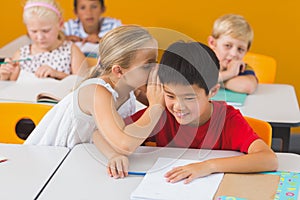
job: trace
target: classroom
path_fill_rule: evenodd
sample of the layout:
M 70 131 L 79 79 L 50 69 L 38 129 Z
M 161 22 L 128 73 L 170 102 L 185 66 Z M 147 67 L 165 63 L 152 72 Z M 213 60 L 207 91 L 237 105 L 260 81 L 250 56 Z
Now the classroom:
M 285 2 L 279 1 L 237 1 L 231 0 L 201 1 L 194 0 L 180 1 L 154 0 L 150 1 L 140 0 L 123 1 L 119 0 L 104 0 L 105 4 L 104 17 L 110 17 L 121 20 L 123 25 L 136 25 L 146 28 L 158 42 L 158 60 L 162 55 L 161 50 L 166 50 L 170 44 L 178 40 L 191 41 L 197 41 L 207 45 L 214 21 L 219 17 L 226 14 L 235 14 L 243 16 L 251 26 L 254 32 L 254 38 L 249 52 L 268 56 L 276 61 L 275 79 L 271 82 L 259 82 L 257 89 L 253 94 L 243 95 L 243 103 L 226 102 L 240 111 L 252 128 L 274 152 L 278 160 L 277 170 L 260 173 L 254 173 L 252 177 L 242 175 L 234 179 L 234 173 L 220 173 L 218 185 L 208 187 L 206 193 L 213 188 L 212 196 L 202 199 L 268 199 L 267 195 L 273 195 L 271 199 L 300 199 L 300 114 L 299 110 L 300 94 L 300 80 L 298 76 L 300 69 L 297 65 L 297 48 L 300 44 L 300 27 L 296 25 L 300 22 L 299 1 L 293 0 Z M 177 190 L 183 190 L 176 196 L 170 194 L 176 190 L 156 177 L 167 169 L 172 169 L 174 163 L 188 164 L 195 160 L 203 162 L 210 159 L 244 155 L 244 152 L 232 151 L 179 148 L 166 145 L 168 147 L 156 147 L 149 143 L 144 143 L 128 156 L 130 174 L 126 178 L 115 179 L 107 175 L 107 158 L 96 145 L 86 142 L 72 146 L 60 147 L 32 145 L 22 145 L 34 127 L 29 132 L 25 137 L 18 133 L 14 136 L 5 136 L 5 132 L 11 131 L 12 121 L 6 117 L 6 113 L 13 113 L 17 118 L 32 117 L 33 124 L 38 124 L 41 119 L 57 102 L 61 101 L 75 84 L 79 84 L 83 79 L 72 75 L 62 79 L 28 81 L 31 75 L 22 74 L 22 78 L 27 77 L 22 85 L 16 81 L 0 81 L 0 169 L 3 168 L 3 173 L 0 173 L 0 188 L 6 189 L 3 195 L 4 199 L 99 199 L 158 199 L 164 197 L 168 199 L 198 199 L 196 195 L 205 195 L 191 190 L 187 190 L 181 185 L 177 184 Z M 6 4 L 0 15 L 2 26 L 6 31 L 1 31 L 0 48 L 0 59 L 10 55 L 19 47 L 30 42 L 23 19 L 23 7 L 27 1 L 21 0 L 13 0 Z M 62 16 L 64 20 L 75 19 L 73 0 L 55 0 L 62 9 Z M 270 138 L 261 135 L 262 129 L 256 129 L 251 118 L 260 120 L 267 124 L 265 132 L 271 132 Z M 85 61 L 90 67 L 99 62 L 97 56 L 85 54 Z M 136 110 L 141 110 L 146 107 L 136 100 Z M 50 102 L 48 96 L 55 91 L 60 91 Z M 25 120 L 22 132 L 31 125 Z M 236 190 L 232 189 L 248 183 L 250 188 L 242 187 Z M 191 184 L 206 184 L 195 179 Z M 271 184 L 257 184 L 259 180 Z M 255 194 L 251 194 L 250 190 L 260 190 Z M 291 180 L 294 185 L 281 180 Z M 14 49 L 10 49 L 10 44 L 14 44 Z M 190 196 L 180 196 L 190 192 Z M 37 94 L 41 96 L 36 103 Z M 15 192 L 16 188 L 20 188 L 20 192 Z M 158 196 L 152 194 L 155 189 Z M 155 182 L 157 187 L 151 188 Z M 25 181 L 19 181 L 20 176 Z M 24 108 L 21 104 L 28 104 Z M 9 180 L 13 180 L 8 183 L 4 180 Z

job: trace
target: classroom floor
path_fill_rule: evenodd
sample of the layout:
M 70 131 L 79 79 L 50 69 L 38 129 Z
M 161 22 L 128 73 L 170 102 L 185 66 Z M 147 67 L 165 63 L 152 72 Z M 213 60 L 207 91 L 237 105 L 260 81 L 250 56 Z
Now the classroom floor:
M 289 152 L 294 153 L 300 154 L 300 134 L 292 134 L 290 140 Z M 280 139 L 273 139 L 272 142 L 272 149 L 275 151 L 279 152 L 280 150 L 281 143 Z

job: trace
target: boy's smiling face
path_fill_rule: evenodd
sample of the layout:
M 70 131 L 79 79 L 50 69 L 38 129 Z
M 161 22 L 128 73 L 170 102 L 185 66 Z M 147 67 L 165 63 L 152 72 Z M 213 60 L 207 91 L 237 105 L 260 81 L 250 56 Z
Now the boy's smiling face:
M 206 95 L 205 90 L 201 88 L 196 84 L 192 85 L 187 85 L 168 83 L 164 83 L 164 90 L 165 100 L 166 106 L 169 111 L 175 118 L 178 123 L 184 125 L 198 126 L 203 124 L 210 118 L 212 111 L 212 106 L 209 100 L 209 95 Z

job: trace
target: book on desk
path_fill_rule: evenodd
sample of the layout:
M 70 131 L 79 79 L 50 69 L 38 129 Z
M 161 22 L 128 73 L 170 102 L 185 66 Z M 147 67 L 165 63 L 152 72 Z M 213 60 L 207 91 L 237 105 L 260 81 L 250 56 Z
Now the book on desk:
M 254 200 L 258 199 L 262 200 L 277 199 L 285 199 L 286 196 L 294 197 L 291 199 L 296 200 L 299 192 L 300 178 L 300 173 L 279 171 L 275 172 L 251 173 L 242 174 L 240 173 L 217 173 L 204 177 L 195 179 L 190 184 L 185 184 L 181 181 L 174 183 L 170 183 L 165 180 L 164 174 L 173 168 L 173 167 L 185 165 L 190 163 L 201 162 L 198 160 L 190 160 L 167 158 L 160 157 L 153 166 L 147 173 L 136 189 L 131 194 L 131 200 L 178 200 L 187 199 L 191 200 L 206 199 L 222 200 L 229 199 L 241 199 Z
M 222 88 L 220 88 L 216 95 L 211 98 L 211 100 L 218 101 L 226 101 L 227 103 L 228 104 L 234 106 L 243 106 L 247 96 L 247 94 L 245 93 L 234 92 L 234 91 Z

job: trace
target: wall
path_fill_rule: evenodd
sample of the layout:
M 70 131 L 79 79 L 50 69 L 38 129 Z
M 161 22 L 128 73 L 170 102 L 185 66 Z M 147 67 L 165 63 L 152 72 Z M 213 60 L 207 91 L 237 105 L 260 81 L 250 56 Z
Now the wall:
M 300 68 L 298 58 L 298 47 L 300 47 L 300 14 L 299 9 L 300 5 L 300 1 L 294 0 L 281 1 L 277 0 L 273 1 L 269 0 L 265 1 L 259 0 L 246 1 L 230 0 L 217 0 L 211 1 L 187 0 L 183 1 L 175 0 L 171 1 L 165 0 L 153 0 L 149 1 L 143 0 L 130 0 L 126 1 L 120 0 L 106 0 L 107 10 L 105 15 L 115 17 L 121 19 L 124 24 L 139 24 L 145 26 L 168 28 L 183 33 L 196 40 L 206 42 L 207 38 L 210 33 L 213 21 L 218 17 L 226 13 L 234 13 L 243 15 L 249 21 L 253 28 L 255 33 L 254 42 L 251 51 L 266 54 L 275 57 L 278 63 L 276 83 L 290 84 L 294 86 L 298 97 L 298 102 L 300 102 Z M 2 26 L 0 43 L 0 47 L 22 34 L 27 33 L 22 22 L 22 10 L 23 0 L 10 0 L 0 13 L 0 17 Z M 65 12 L 64 15 L 66 19 L 74 16 L 73 13 L 72 0 L 58 0 Z

